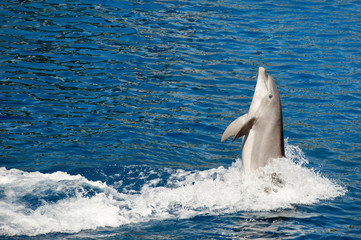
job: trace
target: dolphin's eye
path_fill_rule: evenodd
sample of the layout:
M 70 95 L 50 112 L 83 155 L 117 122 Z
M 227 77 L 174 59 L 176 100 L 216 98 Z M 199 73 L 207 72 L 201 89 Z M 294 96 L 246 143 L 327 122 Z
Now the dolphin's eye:
M 272 95 L 272 94 L 269 94 L 268 98 L 269 97 L 270 100 L 273 96 Z

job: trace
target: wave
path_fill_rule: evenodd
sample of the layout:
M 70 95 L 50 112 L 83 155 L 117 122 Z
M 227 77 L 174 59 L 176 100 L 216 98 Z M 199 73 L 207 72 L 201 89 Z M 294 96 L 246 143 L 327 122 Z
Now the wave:
M 26 235 L 31 236 L 56 232 L 72 233 L 102 227 L 118 227 L 125 224 L 138 223 L 154 220 L 190 218 L 199 215 L 213 215 L 231 213 L 242 211 L 265 211 L 294 208 L 301 204 L 314 204 L 322 200 L 328 200 L 346 194 L 346 189 L 337 183 L 325 177 L 311 168 L 305 167 L 308 163 L 302 152 L 298 147 L 286 144 L 286 158 L 274 159 L 265 167 L 247 176 L 241 174 L 241 160 L 237 159 L 231 166 L 198 171 L 140 168 L 136 166 L 131 166 L 119 176 L 119 172 L 113 175 L 119 177 L 118 181 L 114 181 L 110 184 L 105 182 L 89 180 L 82 175 L 73 175 L 63 172 L 56 172 L 48 174 L 37 172 L 27 172 L 15 169 L 0 168 L 0 235 L 12 236 L 17 235 Z M 142 185 L 136 188 L 134 182 L 138 179 L 143 179 Z

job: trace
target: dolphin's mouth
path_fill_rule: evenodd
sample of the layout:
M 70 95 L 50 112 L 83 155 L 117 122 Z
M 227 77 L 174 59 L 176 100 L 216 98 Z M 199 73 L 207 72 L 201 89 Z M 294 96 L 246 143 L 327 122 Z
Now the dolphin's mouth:
M 259 69 L 259 74 L 258 72 L 259 77 L 262 77 L 264 82 L 264 85 L 269 92 L 268 77 L 268 75 L 265 68 L 261 67 Z

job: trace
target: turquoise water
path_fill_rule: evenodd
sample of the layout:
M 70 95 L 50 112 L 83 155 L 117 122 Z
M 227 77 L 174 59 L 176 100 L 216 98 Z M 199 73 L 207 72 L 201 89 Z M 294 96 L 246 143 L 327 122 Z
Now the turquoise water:
M 361 1 L 88 1 L 13 1 L 0 1 L 0 140 L 0 239 L 298 239 L 361 239 L 361 201 L 360 197 L 361 171 L 361 62 Z M 241 176 L 241 141 L 219 143 L 223 131 L 235 118 L 247 112 L 252 99 L 258 66 L 264 66 L 276 81 L 282 102 L 286 143 L 286 158 L 275 160 L 252 176 Z M 276 171 L 286 180 L 283 187 L 272 185 L 271 174 Z

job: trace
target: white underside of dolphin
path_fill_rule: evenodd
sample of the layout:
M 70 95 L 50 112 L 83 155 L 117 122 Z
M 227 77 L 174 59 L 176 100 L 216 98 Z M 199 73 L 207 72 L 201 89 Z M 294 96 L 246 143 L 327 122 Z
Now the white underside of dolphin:
M 240 137 L 243 137 L 242 155 L 242 168 L 244 173 L 248 173 L 258 168 L 266 165 L 271 159 L 284 157 L 284 147 L 283 128 L 282 113 L 280 97 L 277 87 L 272 77 L 266 73 L 266 70 L 262 67 L 260 67 L 255 91 L 248 113 L 241 116 L 232 122 L 223 133 L 221 141 L 223 142 L 230 137 L 233 137 L 233 142 Z

